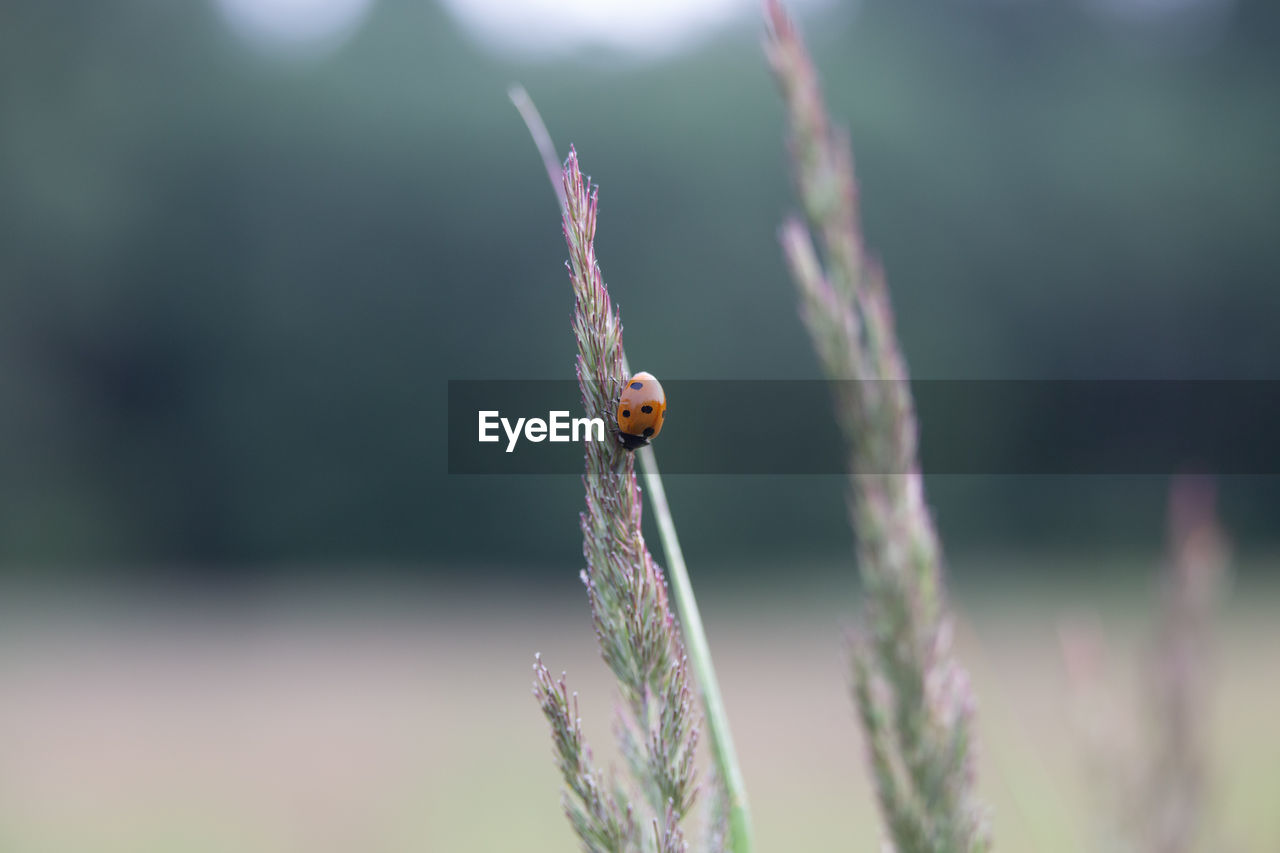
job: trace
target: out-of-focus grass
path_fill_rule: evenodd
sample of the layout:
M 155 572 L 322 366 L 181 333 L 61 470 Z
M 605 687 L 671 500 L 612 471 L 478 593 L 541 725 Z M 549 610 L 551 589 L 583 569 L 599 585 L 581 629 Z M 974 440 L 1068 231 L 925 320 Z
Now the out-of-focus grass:
M 581 696 L 588 737 L 607 745 L 614 689 L 596 650 L 582 590 L 568 567 L 564 581 L 547 590 L 518 587 L 280 589 L 227 599 L 5 591 L 0 610 L 0 850 L 79 851 L 559 851 L 575 847 L 559 809 L 559 786 L 544 723 L 529 692 L 534 650 L 568 669 Z M 848 576 L 792 568 L 768 590 L 704 586 L 700 591 L 729 712 L 738 739 L 762 850 L 877 849 L 879 830 L 847 689 L 847 660 L 840 633 L 855 610 Z M 1076 751 L 1056 631 L 1060 615 L 1098 609 L 1117 657 L 1110 666 L 1125 699 L 1150 616 L 1149 588 L 1140 581 L 1087 580 L 1067 560 L 1054 583 L 967 584 L 964 565 L 952 571 L 961 618 L 958 648 L 976 683 L 982 797 L 993 806 L 997 849 L 1063 851 L 1097 849 L 1089 787 Z M 1239 850 L 1280 850 L 1280 739 L 1273 734 L 1280 698 L 1274 652 L 1280 644 L 1280 585 L 1238 580 L 1221 618 L 1212 739 L 1216 758 L 1212 804 L 1223 836 Z M 1151 570 L 1133 563 L 1126 577 L 1150 578 Z

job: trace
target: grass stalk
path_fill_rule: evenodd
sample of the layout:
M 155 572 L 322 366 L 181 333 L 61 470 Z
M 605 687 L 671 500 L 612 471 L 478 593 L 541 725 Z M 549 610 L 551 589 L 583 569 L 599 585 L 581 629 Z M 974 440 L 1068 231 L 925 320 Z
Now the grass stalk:
M 667 500 L 656 458 L 650 446 L 639 451 L 641 465 L 667 562 L 668 574 L 690 659 L 702 692 L 707 730 L 713 755 L 727 801 L 728 832 L 727 847 L 735 853 L 749 853 L 752 849 L 751 821 L 745 786 L 701 617 Z
M 883 269 L 867 256 L 860 231 L 853 163 L 846 137 L 831 129 L 815 69 L 797 31 L 778 0 L 768 0 L 766 51 L 786 103 L 795 180 L 808 225 L 794 217 L 783 225 L 779 237 L 801 299 L 801 312 L 826 375 L 832 380 L 837 416 L 848 448 L 851 519 L 858 541 L 858 559 L 866 597 L 866 626 L 855 647 L 853 666 L 854 699 L 866 738 L 869 762 L 890 844 L 903 853 L 956 853 L 988 849 L 985 815 L 976 800 L 971 733 L 972 698 L 967 675 L 953 655 L 940 547 L 924 494 L 917 450 L 917 428 L 905 361 L 897 341 Z
M 1147 830 L 1144 849 L 1153 853 L 1189 853 L 1205 840 L 1209 766 L 1208 705 L 1212 690 L 1211 652 L 1214 636 L 1214 618 L 1227 572 L 1229 545 L 1216 513 L 1216 486 L 1209 477 L 1187 475 L 1173 478 L 1169 500 L 1169 538 L 1167 564 L 1163 574 L 1157 633 L 1150 661 L 1149 716 L 1154 722 L 1143 799 Z
M 611 314 L 608 294 L 594 257 L 595 193 L 588 199 L 574 150 L 561 168 L 549 134 L 531 99 L 521 87 L 513 87 L 508 93 L 528 127 L 559 200 L 571 256 L 570 267 L 579 309 L 574 321 L 580 348 L 578 373 L 588 414 L 612 415 L 606 403 L 616 398 L 616 390 L 631 372 L 621 344 L 621 324 L 617 314 Z M 727 806 L 725 849 L 738 853 L 751 853 L 753 845 L 750 815 L 744 783 L 704 628 L 653 449 L 647 446 L 638 452 L 651 507 L 659 530 L 683 641 L 679 651 L 688 655 L 701 693 L 712 753 Z M 592 478 L 620 469 L 634 491 L 634 457 L 615 444 L 606 449 L 588 447 L 587 484 L 589 506 L 592 498 Z M 679 842 L 679 809 L 668 808 L 654 820 L 654 833 L 659 849 L 677 849 Z M 597 606 L 598 597 L 593 592 L 593 610 L 597 612 L 597 629 L 607 661 L 618 655 L 607 648 L 608 639 Z M 641 548 L 640 563 L 648 562 L 648 554 L 639 531 L 639 509 L 634 513 L 634 534 Z M 591 532 L 584 513 L 584 534 L 587 538 L 589 573 Z M 624 727 L 624 753 L 635 753 L 636 745 L 627 743 Z M 662 609 L 667 605 L 664 589 L 655 603 Z M 604 504 L 615 505 L 617 496 L 606 495 Z M 558 724 L 553 714 L 548 714 L 555 730 Z M 572 791 L 575 783 L 565 774 Z M 619 677 L 626 691 L 626 677 Z M 588 574 L 588 589 L 594 589 Z
M 1209 709 L 1213 698 L 1215 619 L 1229 578 L 1230 544 L 1216 513 L 1216 484 L 1206 476 L 1182 475 L 1172 478 L 1169 492 L 1167 553 L 1159 577 L 1159 599 L 1154 615 L 1155 632 L 1140 665 L 1141 705 L 1125 709 L 1118 700 L 1114 674 L 1105 671 L 1116 656 L 1106 639 L 1097 613 L 1060 625 L 1060 640 L 1082 752 L 1091 780 L 1101 846 L 1136 853 L 1189 853 L 1226 847 L 1211 819 Z

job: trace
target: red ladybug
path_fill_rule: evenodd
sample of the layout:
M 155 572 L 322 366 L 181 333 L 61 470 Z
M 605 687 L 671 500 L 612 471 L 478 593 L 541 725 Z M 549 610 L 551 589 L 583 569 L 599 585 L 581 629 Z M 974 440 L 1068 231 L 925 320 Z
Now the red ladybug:
M 626 449 L 633 450 L 645 445 L 660 433 L 665 418 L 666 402 L 664 391 L 656 378 L 648 372 L 642 372 L 631 377 L 621 395 L 617 412 L 617 423 L 619 431 L 619 439 Z

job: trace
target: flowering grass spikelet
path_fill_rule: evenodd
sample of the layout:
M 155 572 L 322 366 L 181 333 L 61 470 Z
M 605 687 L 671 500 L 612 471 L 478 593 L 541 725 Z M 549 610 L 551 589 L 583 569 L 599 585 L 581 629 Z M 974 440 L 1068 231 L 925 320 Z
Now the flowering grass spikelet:
M 825 373 L 833 382 L 837 418 L 845 436 L 849 460 L 851 521 L 858 539 L 858 557 L 866 598 L 866 620 L 853 655 L 854 698 L 866 739 L 868 758 L 891 846 L 904 853 L 979 851 L 989 848 L 984 815 L 975 798 L 970 724 L 973 702 L 966 674 L 952 655 L 940 547 L 924 495 L 918 460 L 915 413 L 882 268 L 867 256 L 860 232 L 853 164 L 847 139 L 830 128 L 815 70 L 796 29 L 777 0 L 769 0 L 766 51 L 787 107 L 795 180 L 808 225 L 793 217 L 783 224 L 779 239 L 800 295 L 802 315 Z
M 540 660 L 536 663 L 535 693 L 550 724 L 559 765 L 566 784 L 567 814 L 585 849 L 614 851 L 652 849 L 673 853 L 687 849 L 681 823 L 693 806 L 697 791 L 695 765 L 698 725 L 683 641 L 668 599 L 665 575 L 649 553 L 642 532 L 641 500 L 633 456 L 618 441 L 585 442 L 585 508 L 580 517 L 586 568 L 581 572 L 602 657 L 617 680 L 624 703 L 615 729 L 632 775 L 642 791 L 649 821 L 637 821 L 635 804 L 603 788 L 582 737 L 575 699 L 571 702 L 563 679 L 555 683 Z M 568 264 L 575 305 L 572 327 L 578 346 L 576 369 L 584 409 L 589 416 L 608 417 L 626 380 L 621 318 L 612 305 L 593 250 L 598 206 L 597 191 L 580 172 L 576 152 L 572 148 L 563 168 L 563 229 L 570 256 Z M 637 827 L 646 826 L 650 836 L 646 841 Z

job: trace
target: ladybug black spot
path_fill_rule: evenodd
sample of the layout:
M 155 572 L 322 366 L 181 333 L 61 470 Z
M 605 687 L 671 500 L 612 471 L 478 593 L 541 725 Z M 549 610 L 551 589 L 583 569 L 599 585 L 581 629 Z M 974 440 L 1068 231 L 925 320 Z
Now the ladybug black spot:
M 641 407 L 641 412 L 648 414 L 652 413 L 653 409 L 652 405 L 645 405 Z
M 625 419 L 631 417 L 631 412 L 629 409 L 625 409 L 624 411 L 623 409 L 622 415 Z
M 647 438 L 654 434 L 654 427 L 646 427 L 643 431 L 643 435 Z
M 634 390 L 639 390 L 643 388 L 643 383 L 638 381 L 636 382 L 632 382 L 629 387 Z

